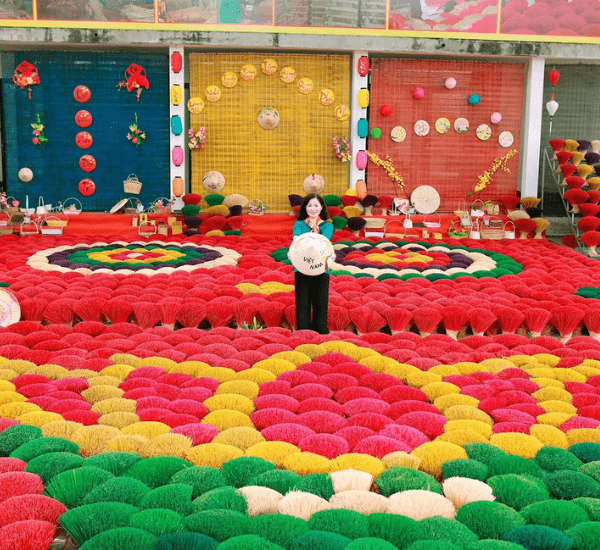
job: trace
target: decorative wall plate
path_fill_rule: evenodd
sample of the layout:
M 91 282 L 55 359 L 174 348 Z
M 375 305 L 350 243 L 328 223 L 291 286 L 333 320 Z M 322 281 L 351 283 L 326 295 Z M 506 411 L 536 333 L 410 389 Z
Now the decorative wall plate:
M 320 94 L 319 99 L 322 105 L 328 106 L 332 104 L 335 98 L 335 96 L 334 92 L 330 89 L 325 88 L 321 90 Z
M 391 139 L 395 142 L 400 143 L 404 141 L 406 137 L 406 130 L 401 126 L 395 126 L 391 131 L 390 136 L 391 134 Z
M 264 60 L 261 64 L 261 69 L 264 74 L 268 76 L 272 75 L 276 72 L 277 68 L 277 64 L 275 60 L 274 60 L 270 58 Z
M 95 183 L 90 178 L 85 178 L 80 181 L 78 187 L 80 193 L 84 196 L 90 196 L 94 194 L 96 190 Z
M 84 103 L 88 101 L 91 97 L 91 91 L 87 86 L 83 85 L 78 85 L 74 90 L 73 94 L 76 101 L 80 103 Z
M 476 134 L 479 139 L 483 141 L 489 140 L 492 134 L 491 127 L 486 124 L 482 124 L 478 126 L 476 130 Z
M 219 87 L 215 85 L 210 85 L 205 89 L 205 93 L 206 99 L 210 102 L 217 102 L 221 97 L 221 91 Z
M 79 110 L 75 116 L 75 121 L 77 125 L 82 128 L 86 128 L 90 126 L 93 120 L 91 114 L 86 110 Z
M 96 159 L 92 155 L 86 154 L 81 157 L 79 161 L 79 165 L 82 170 L 86 172 L 90 172 L 94 171 L 97 165 Z
M 514 142 L 514 138 L 512 133 L 508 131 L 505 131 L 500 134 L 499 139 L 499 143 L 502 147 L 506 148 L 510 147 L 513 143 Z
M 231 88 L 235 86 L 238 82 L 238 78 L 236 74 L 232 71 L 228 71 L 223 74 L 221 78 L 222 85 L 227 88 Z
M 443 134 L 447 133 L 450 130 L 451 126 L 450 119 L 443 117 L 436 119 L 435 126 L 435 128 L 438 133 Z
M 312 92 L 313 90 L 314 85 L 312 80 L 308 78 L 304 77 L 305 78 L 301 78 L 298 82 L 297 88 L 300 93 L 304 95 L 306 95 Z
M 188 100 L 187 105 L 188 111 L 193 114 L 197 114 L 203 111 L 205 105 L 203 100 L 199 97 L 193 97 Z
M 415 123 L 414 128 L 415 133 L 420 137 L 423 137 L 429 134 L 430 128 L 430 126 L 428 122 L 424 120 L 420 120 Z
M 436 189 L 430 186 L 423 185 L 416 188 L 411 194 L 410 199 L 417 212 L 424 214 L 430 214 L 437 211 L 440 205 L 440 196 Z
M 468 131 L 469 127 L 469 121 L 465 118 L 460 117 L 462 118 L 457 118 L 454 123 L 454 128 L 457 133 L 462 134 L 466 133 Z
M 257 73 L 257 70 L 255 66 L 250 64 L 245 64 L 247 65 L 242 66 L 240 73 L 241 79 L 247 82 L 253 81 L 252 80 L 256 77 Z
M 81 131 L 76 136 L 76 144 L 82 149 L 88 149 L 93 143 L 93 139 L 90 133 L 86 131 Z
M 289 67 L 284 67 L 280 72 L 280 79 L 285 83 L 291 83 L 295 80 L 296 76 L 296 72 L 293 68 L 288 66 Z

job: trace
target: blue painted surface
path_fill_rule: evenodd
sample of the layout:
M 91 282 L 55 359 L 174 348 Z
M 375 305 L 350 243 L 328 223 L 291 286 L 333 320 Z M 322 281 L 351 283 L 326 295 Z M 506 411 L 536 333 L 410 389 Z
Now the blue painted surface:
M 72 196 L 80 200 L 85 211 L 107 211 L 121 199 L 131 195 L 124 193 L 123 182 L 131 172 L 136 174 L 143 185 L 139 198 L 145 206 L 157 198 L 169 195 L 169 139 L 170 127 L 168 82 L 169 60 L 167 55 L 127 53 L 57 52 L 15 52 L 2 55 L 4 109 L 7 167 L 6 180 L 9 194 L 24 202 L 27 194 L 31 205 L 36 204 L 40 195 L 53 206 Z M 150 84 L 150 90 L 143 89 L 139 103 L 135 92 L 116 88 L 119 81 L 125 80 L 125 71 L 132 62 L 145 67 Z M 15 67 L 25 59 L 38 67 L 42 84 L 32 87 L 32 100 L 28 100 L 28 92 L 11 83 Z M 126 139 L 130 125 L 135 122 L 135 112 L 138 116 L 139 127 L 146 133 L 146 141 L 138 148 Z M 31 124 L 35 122 L 37 112 L 40 116 L 49 142 L 42 145 L 34 145 Z M 87 176 L 96 183 L 96 193 L 88 198 L 78 192 L 78 183 Z M 91 113 L 94 122 L 87 128 L 79 128 L 75 122 L 75 114 L 83 108 Z M 85 103 L 78 103 L 72 94 L 77 85 L 85 85 L 92 91 L 91 99 Z M 83 154 L 93 154 L 98 164 L 90 174 L 80 169 L 79 160 Z M 90 149 L 79 149 L 74 138 L 81 131 L 89 131 L 94 141 Z M 35 176 L 29 184 L 18 180 L 18 170 L 24 167 L 30 167 Z

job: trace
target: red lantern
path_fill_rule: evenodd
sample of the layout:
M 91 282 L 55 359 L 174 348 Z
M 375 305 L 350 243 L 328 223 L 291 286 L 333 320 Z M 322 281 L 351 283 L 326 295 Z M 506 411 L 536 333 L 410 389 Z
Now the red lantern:
M 181 71 L 182 67 L 182 62 L 183 62 L 181 53 L 177 51 L 172 53 L 171 60 L 171 66 L 172 70 L 174 73 L 178 73 Z
M 360 76 L 367 76 L 368 72 L 369 72 L 370 62 L 369 58 L 364 56 L 361 56 L 358 61 L 358 65 L 357 69 Z
M 84 196 L 90 196 L 94 194 L 96 189 L 95 184 L 91 179 L 85 178 L 79 182 L 79 192 Z
M 548 74 L 548 77 L 553 88 L 554 87 L 555 87 L 559 80 L 561 75 L 559 71 L 555 69 Z

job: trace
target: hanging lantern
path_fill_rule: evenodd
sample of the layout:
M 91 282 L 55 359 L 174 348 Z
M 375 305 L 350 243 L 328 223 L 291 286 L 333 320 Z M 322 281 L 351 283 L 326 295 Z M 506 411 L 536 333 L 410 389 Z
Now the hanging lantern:
M 174 73 L 178 73 L 181 71 L 183 63 L 182 54 L 178 51 L 176 51 L 172 53 L 171 58 L 171 66 L 172 70 Z
M 554 94 L 552 94 L 552 98 L 546 105 L 547 110 L 550 116 L 550 134 L 552 130 L 552 121 L 553 117 L 557 110 L 559 106 L 558 102 L 556 102 L 554 98 Z
M 16 85 L 23 89 L 27 86 L 29 99 L 32 100 L 32 85 L 36 85 L 41 83 L 38 68 L 34 65 L 26 61 L 22 61 L 15 69 L 12 80 Z
M 553 88 L 554 87 L 555 87 L 559 80 L 561 75 L 559 71 L 555 69 L 551 71 L 550 72 L 548 76 L 548 77 Z

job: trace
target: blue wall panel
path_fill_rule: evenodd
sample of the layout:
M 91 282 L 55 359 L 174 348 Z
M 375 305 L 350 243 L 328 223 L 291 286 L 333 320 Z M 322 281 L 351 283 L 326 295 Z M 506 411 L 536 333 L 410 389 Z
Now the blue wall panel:
M 123 181 L 131 173 L 135 173 L 143 184 L 142 191 L 138 198 L 147 206 L 155 199 L 169 194 L 169 126 L 168 55 L 131 53 L 28 52 L 24 53 L 4 53 L 2 59 L 4 108 L 7 166 L 6 180 L 9 194 L 24 202 L 28 194 L 31 207 L 41 194 L 47 203 L 64 202 L 69 196 L 80 200 L 85 211 L 106 211 L 121 199 L 128 196 L 123 189 Z M 125 71 L 132 62 L 141 65 L 146 69 L 150 90 L 144 90 L 138 103 L 136 93 L 117 88 L 119 81 L 125 80 Z M 38 67 L 42 84 L 33 86 L 32 100 L 28 100 L 28 92 L 11 83 L 15 67 L 25 60 Z M 126 139 L 129 127 L 135 120 L 138 113 L 139 126 L 146 134 L 146 141 L 138 148 Z M 35 122 L 38 112 L 45 127 L 44 134 L 50 142 L 34 146 L 31 124 Z M 96 183 L 96 193 L 89 197 L 82 196 L 78 189 L 79 182 L 88 176 Z M 89 128 L 80 128 L 75 122 L 75 114 L 83 108 L 91 113 L 94 121 Z M 79 166 L 79 158 L 85 154 L 93 154 L 98 164 L 94 172 L 86 173 Z M 89 131 L 94 141 L 90 149 L 79 149 L 74 138 L 82 130 Z M 92 92 L 91 99 L 85 103 L 78 103 L 72 94 L 77 85 L 86 85 Z M 32 182 L 24 183 L 18 179 L 18 170 L 28 166 L 35 174 Z

